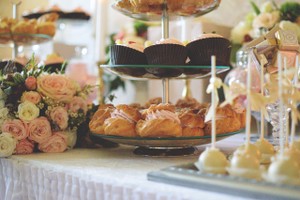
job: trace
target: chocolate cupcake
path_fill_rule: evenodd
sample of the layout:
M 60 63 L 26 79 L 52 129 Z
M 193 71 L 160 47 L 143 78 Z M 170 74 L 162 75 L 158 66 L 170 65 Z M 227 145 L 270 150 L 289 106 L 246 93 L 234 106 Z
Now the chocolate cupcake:
M 23 69 L 24 67 L 23 65 L 16 61 L 10 60 L 3 60 L 5 61 L 0 61 L 0 68 L 1 72 L 3 75 L 12 74 L 18 72 L 20 73 Z
M 223 37 L 217 34 L 202 34 L 196 39 L 189 43 L 187 46 L 188 55 L 190 60 L 190 64 L 193 65 L 203 65 L 210 66 L 211 64 L 211 56 L 214 55 L 216 56 L 216 64 L 219 65 L 226 66 L 230 65 L 230 58 L 231 46 L 230 41 Z M 188 68 L 185 72 L 186 74 L 193 73 L 197 73 L 197 71 L 202 72 L 202 70 L 192 69 Z
M 172 65 L 186 65 L 185 64 L 187 57 L 187 50 L 185 46 L 179 41 L 175 39 L 162 39 L 162 40 L 153 45 L 146 47 L 144 51 L 147 58 L 147 61 L 149 65 Z M 150 73 L 154 75 L 162 78 L 165 77 L 175 77 L 179 76 L 183 73 L 183 69 L 179 68 L 173 68 L 171 69 L 158 67 L 158 68 L 154 67 L 150 68 L 151 67 L 145 69 Z
M 135 42 L 130 41 L 130 42 L 125 43 L 121 44 L 120 42 L 116 42 L 119 43 L 111 46 L 110 47 L 110 63 L 113 65 L 146 65 L 147 63 L 146 57 L 143 51 L 144 51 L 144 47 Z M 129 67 L 127 68 L 121 67 L 114 69 L 119 72 L 123 73 L 127 75 L 139 77 L 144 75 L 146 72 L 144 68 L 138 67 Z
M 90 15 L 86 12 L 80 7 L 77 7 L 77 8 L 70 12 L 64 12 L 61 17 L 63 19 L 73 19 L 84 20 L 88 20 L 90 19 Z

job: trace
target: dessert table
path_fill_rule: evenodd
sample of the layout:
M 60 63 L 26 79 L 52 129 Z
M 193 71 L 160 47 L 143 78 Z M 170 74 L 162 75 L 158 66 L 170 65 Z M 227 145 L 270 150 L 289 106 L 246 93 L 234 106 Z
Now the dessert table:
M 241 197 L 195 189 L 176 186 L 155 182 L 147 181 L 147 173 L 171 166 L 194 162 L 198 159 L 198 155 L 178 157 L 145 157 L 132 154 L 133 148 L 128 146 L 121 146 L 116 148 L 88 149 L 75 149 L 62 153 L 39 153 L 27 155 L 15 155 L 8 158 L 4 158 L 0 159 L 0 199 L 47 199 L 82 200 L 86 199 L 90 200 L 95 199 L 168 199 L 219 199 L 226 200 L 241 199 Z M 237 134 L 217 143 L 218 147 L 227 153 L 232 152 L 244 139 L 244 134 Z M 199 152 L 203 151 L 206 146 L 199 146 Z

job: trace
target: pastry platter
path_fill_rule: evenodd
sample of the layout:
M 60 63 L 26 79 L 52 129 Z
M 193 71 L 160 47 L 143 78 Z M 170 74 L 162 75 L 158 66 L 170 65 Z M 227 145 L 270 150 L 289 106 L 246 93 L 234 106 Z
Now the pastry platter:
M 132 18 L 140 20 L 149 21 L 157 21 L 161 20 L 161 16 L 164 9 L 168 9 L 168 14 L 171 19 L 181 17 L 196 17 L 201 16 L 212 11 L 218 7 L 221 1 L 219 0 L 211 0 L 201 1 L 193 3 L 186 1 L 177 1 L 173 3 L 166 1 L 166 4 L 161 3 L 161 4 L 146 5 L 142 3 L 137 3 L 134 5 L 126 4 L 126 0 L 122 0 L 113 4 L 112 7 L 121 13 Z
M 172 78 L 178 79 L 197 78 L 203 78 L 210 77 L 211 75 L 211 66 L 207 66 L 185 65 L 131 65 L 100 65 L 100 67 L 105 69 L 115 74 L 124 78 L 130 79 L 141 80 L 153 79 Z M 161 71 L 162 69 L 171 70 L 181 70 L 181 73 L 174 76 L 173 77 L 171 73 L 160 74 L 162 75 L 157 74 L 155 75 L 148 72 L 146 70 L 150 68 L 157 69 L 158 67 Z M 216 73 L 219 74 L 223 73 L 229 70 L 231 68 L 228 66 L 217 66 L 216 69 Z
M 42 43 L 50 41 L 52 38 L 51 36 L 43 34 L 36 34 L 12 33 L 0 33 L 0 44 L 5 45 L 12 45 L 14 44 L 18 46 L 29 45 L 33 45 Z
M 127 137 L 110 135 L 98 134 L 92 133 L 92 136 L 97 137 L 111 141 L 117 143 L 125 145 L 135 146 L 139 148 L 134 150 L 134 154 L 149 156 L 171 156 L 188 155 L 195 154 L 197 150 L 193 147 L 201 145 L 208 144 L 211 142 L 211 135 L 188 137 L 146 137 L 148 138 L 142 137 Z M 216 137 L 217 141 L 222 140 L 228 137 L 233 135 L 238 134 L 244 131 L 244 128 L 234 132 L 219 134 Z

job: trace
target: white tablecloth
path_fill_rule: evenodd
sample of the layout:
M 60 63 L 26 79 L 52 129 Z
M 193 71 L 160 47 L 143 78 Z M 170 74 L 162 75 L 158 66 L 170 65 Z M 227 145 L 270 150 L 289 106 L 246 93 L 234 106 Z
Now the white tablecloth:
M 4 159 L 0 159 L 0 199 L 7 200 L 13 199 L 22 200 L 76 200 L 111 199 L 115 200 L 130 199 L 143 200 L 141 199 L 158 200 L 203 199 L 207 200 L 212 199 L 232 200 L 241 198 L 236 196 L 232 196 L 223 194 L 171 185 L 155 182 L 147 181 L 147 172 L 154 171 L 170 166 L 194 162 L 198 159 L 198 155 L 194 156 L 180 157 L 168 157 L 158 158 L 138 156 L 132 153 L 133 147 L 121 146 L 120 147 L 111 149 L 76 149 L 68 151 L 64 153 L 51 154 L 39 153 L 28 155 L 19 155 Z M 236 135 L 225 140 L 218 142 L 218 147 L 224 151 L 229 152 L 241 143 L 243 139 L 243 135 Z

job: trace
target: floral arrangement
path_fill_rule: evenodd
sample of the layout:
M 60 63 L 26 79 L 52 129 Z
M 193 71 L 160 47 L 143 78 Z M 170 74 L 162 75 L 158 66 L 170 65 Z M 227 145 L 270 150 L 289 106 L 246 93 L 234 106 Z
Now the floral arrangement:
M 231 39 L 233 44 L 241 46 L 245 43 L 250 41 L 258 37 L 267 32 L 277 24 L 278 24 L 281 29 L 286 30 L 290 30 L 294 31 L 297 35 L 299 42 L 300 40 L 300 3 L 296 2 L 285 2 L 280 6 L 276 5 L 274 1 L 268 1 L 259 6 L 252 2 L 251 1 L 251 5 L 254 11 L 248 13 L 243 21 L 239 22 L 231 31 Z
M 16 72 L 12 69 L 10 73 L 1 74 L 0 97 L 0 157 L 7 157 L 13 154 L 29 154 L 35 151 L 48 152 L 61 152 L 74 147 L 77 137 L 77 129 L 86 119 L 88 108 L 86 99 L 91 90 L 91 86 L 88 85 L 81 88 L 78 83 L 63 74 L 64 68 L 54 73 L 48 73 L 44 66 L 38 66 L 33 57 L 20 72 Z

